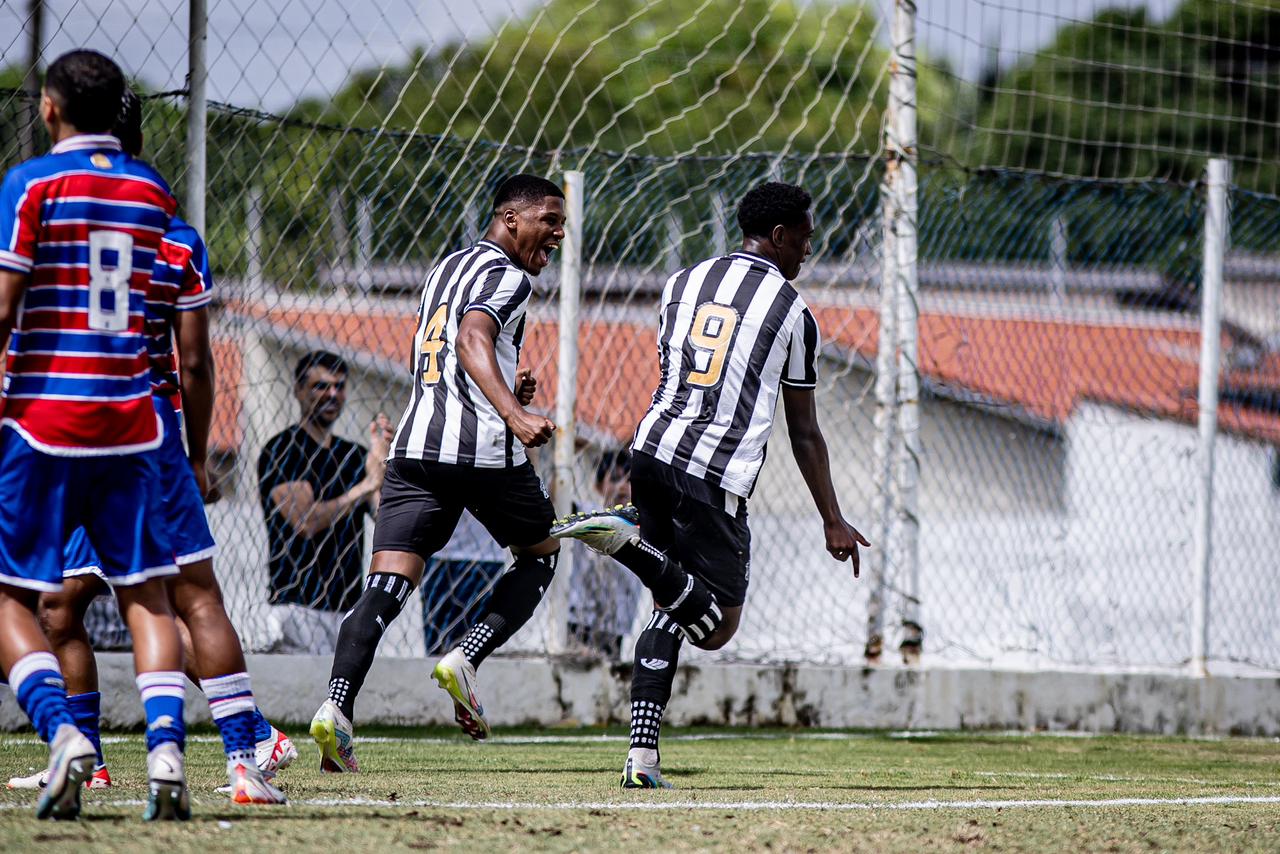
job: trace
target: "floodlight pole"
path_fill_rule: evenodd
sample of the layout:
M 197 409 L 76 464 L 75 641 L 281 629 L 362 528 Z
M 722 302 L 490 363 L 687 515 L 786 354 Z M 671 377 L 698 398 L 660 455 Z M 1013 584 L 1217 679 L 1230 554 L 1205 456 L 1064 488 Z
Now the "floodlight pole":
M 555 414 L 556 429 L 554 451 L 553 501 L 558 517 L 572 512 L 575 494 L 576 426 L 576 402 L 579 354 L 578 335 L 584 225 L 584 174 L 580 170 L 565 171 L 565 236 L 561 246 L 559 291 L 557 388 Z M 574 548 L 564 548 L 561 553 L 557 575 L 546 598 L 549 623 L 548 652 L 561 653 L 567 649 L 568 591 L 573 570 Z
M 206 189 L 207 177 L 206 154 L 207 130 L 207 0 L 189 0 L 189 49 L 187 139 L 186 152 L 187 168 L 184 218 L 208 241 L 209 236 L 206 232 Z
M 1205 677 L 1210 649 L 1210 622 L 1214 463 L 1218 407 L 1218 382 L 1221 352 L 1221 323 L 1224 262 L 1228 225 L 1228 207 L 1229 163 L 1223 159 L 1210 159 L 1207 171 L 1207 200 L 1204 231 L 1202 290 L 1200 374 L 1198 400 L 1198 436 L 1197 467 L 1198 481 L 1193 571 L 1194 575 L 1190 667 L 1193 675 Z

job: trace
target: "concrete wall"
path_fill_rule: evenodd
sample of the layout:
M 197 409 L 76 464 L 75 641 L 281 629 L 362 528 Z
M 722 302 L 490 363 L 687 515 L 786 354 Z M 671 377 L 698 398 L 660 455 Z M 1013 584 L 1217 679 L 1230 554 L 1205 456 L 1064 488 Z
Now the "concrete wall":
M 1195 679 L 1176 674 L 995 671 L 961 669 L 829 668 L 708 664 L 680 669 L 667 721 L 674 725 L 766 725 L 906 729 L 999 729 L 1213 735 L 1280 735 L 1280 679 L 1273 676 Z M 497 725 L 577 723 L 587 725 L 625 722 L 628 715 L 628 672 L 597 663 L 494 657 L 482 667 L 482 697 L 491 722 Z M 376 663 L 357 704 L 357 723 L 450 724 L 453 712 L 446 696 L 429 678 L 427 660 L 383 658 Z M 324 698 L 329 659 L 257 655 L 248 659 L 260 707 L 302 741 L 305 725 Z M 128 655 L 100 654 L 104 718 L 107 726 L 135 726 L 142 720 Z M 14 729 L 26 723 L 7 689 L 1 689 L 0 728 Z M 195 690 L 188 691 L 189 718 L 207 720 L 207 708 Z

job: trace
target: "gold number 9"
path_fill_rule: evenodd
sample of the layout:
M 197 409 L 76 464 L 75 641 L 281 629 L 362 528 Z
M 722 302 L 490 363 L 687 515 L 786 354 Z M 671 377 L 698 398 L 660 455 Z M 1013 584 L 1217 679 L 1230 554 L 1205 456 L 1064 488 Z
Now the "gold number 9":
M 728 351 L 739 319 L 736 311 L 732 307 L 710 302 L 700 306 L 695 315 L 689 337 L 690 343 L 699 351 L 710 353 L 706 369 L 692 371 L 687 378 L 688 384 L 712 389 L 720 384 Z

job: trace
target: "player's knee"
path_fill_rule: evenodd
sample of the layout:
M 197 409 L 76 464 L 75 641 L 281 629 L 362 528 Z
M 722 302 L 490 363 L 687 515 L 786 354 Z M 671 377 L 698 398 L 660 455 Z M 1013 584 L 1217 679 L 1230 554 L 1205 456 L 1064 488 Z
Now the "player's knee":
M 701 649 L 712 651 L 717 650 L 725 646 L 735 635 L 739 625 L 741 610 L 741 606 L 732 608 L 724 608 L 719 621 L 715 628 L 702 639 L 693 641 L 694 645 Z
M 344 620 L 344 628 L 349 624 L 359 631 L 367 631 L 377 625 L 379 636 L 398 617 L 414 586 L 410 579 L 398 574 L 388 573 L 372 573 L 366 580 L 365 589 L 356 605 Z
M 72 602 L 64 599 L 60 600 L 46 601 L 42 599 L 38 611 L 39 622 L 42 630 L 51 643 L 55 646 L 76 634 L 76 630 L 81 621 Z

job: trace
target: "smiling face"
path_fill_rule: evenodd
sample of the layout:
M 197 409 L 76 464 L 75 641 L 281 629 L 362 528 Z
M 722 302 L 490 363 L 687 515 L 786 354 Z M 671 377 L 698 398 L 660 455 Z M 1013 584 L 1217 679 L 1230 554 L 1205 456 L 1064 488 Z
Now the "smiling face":
M 310 421 L 325 429 L 331 428 L 343 411 L 346 397 L 346 375 L 332 371 L 320 366 L 313 366 L 307 372 L 305 379 L 295 387 L 295 394 L 301 406 L 303 420 Z
M 558 248 L 565 235 L 564 226 L 565 222 L 564 199 L 554 196 L 547 196 L 536 202 L 517 202 L 499 213 L 510 239 L 509 250 L 522 268 L 533 275 L 538 275 L 549 262 L 551 253 Z

